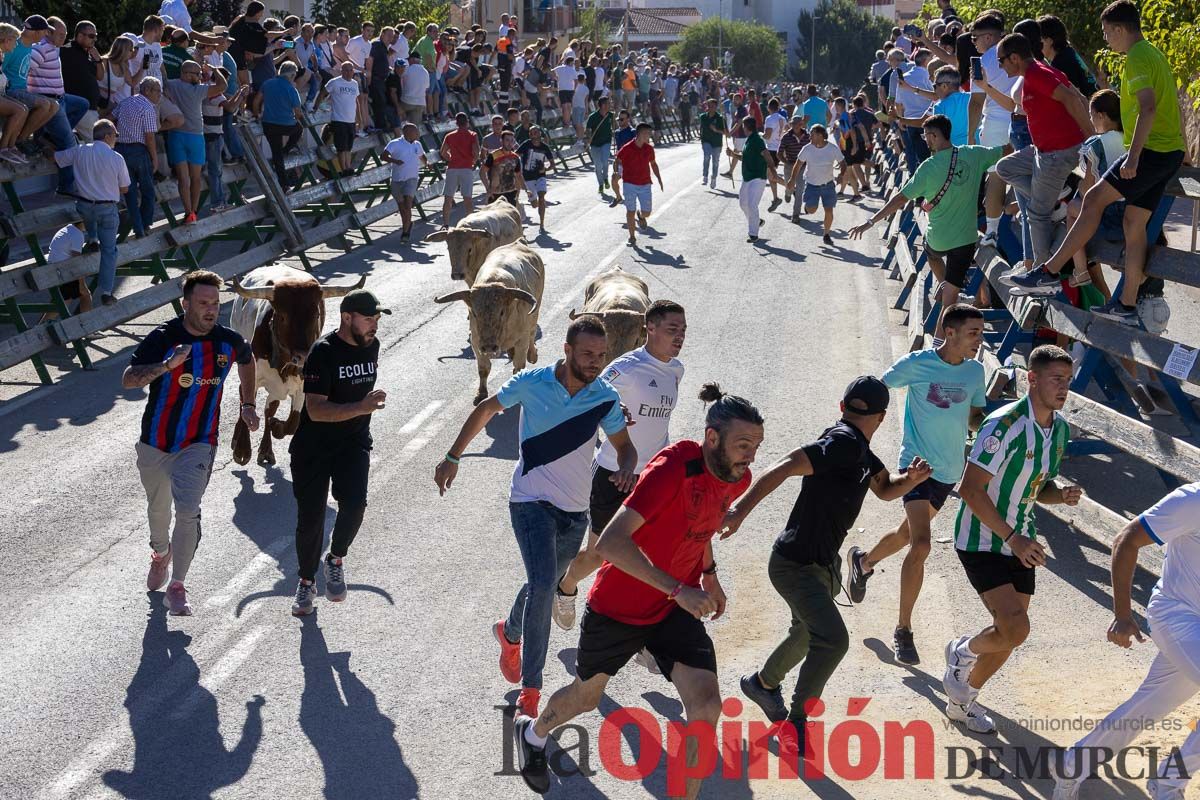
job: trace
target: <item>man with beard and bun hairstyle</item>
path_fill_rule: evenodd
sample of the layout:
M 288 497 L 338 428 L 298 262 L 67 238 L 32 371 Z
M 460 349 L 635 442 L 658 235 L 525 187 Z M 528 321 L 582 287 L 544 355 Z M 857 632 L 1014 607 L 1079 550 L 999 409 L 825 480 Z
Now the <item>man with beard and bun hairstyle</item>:
M 684 343 L 687 326 L 684 308 L 671 300 L 656 300 L 645 313 L 646 344 L 614 360 L 603 376 L 619 393 L 634 422 L 630 434 L 639 455 L 635 471 L 640 474 L 649 460 L 669 443 L 669 423 L 685 368 L 677 357 Z M 617 453 L 612 443 L 605 441 L 596 451 L 590 498 L 590 531 L 586 548 L 575 557 L 556 589 L 552 617 L 559 627 L 567 631 L 573 627 L 576 615 L 575 603 L 580 582 L 600 567 L 602 560 L 596 550 L 598 538 L 629 493 L 616 488 L 613 477 L 617 469 Z
M 442 496 L 453 485 L 464 450 L 497 413 L 520 404 L 520 454 L 511 482 L 509 513 L 527 576 L 507 616 L 491 627 L 500 649 L 500 670 L 505 679 L 522 687 L 516 704 L 522 714 L 537 717 L 549 639 L 554 590 L 580 548 L 587 526 L 593 450 L 597 431 L 601 428 L 616 451 L 616 469 L 611 478 L 616 489 L 625 493 L 634 486 L 638 454 L 628 432 L 618 392 L 599 375 L 606 362 L 607 337 L 602 319 L 588 313 L 575 319 L 568 328 L 563 359 L 550 366 L 523 370 L 507 381 L 498 392 L 477 405 L 465 421 L 457 437 L 433 475 Z
M 813 443 L 796 449 L 762 475 L 726 516 L 722 539 L 734 534 L 751 511 L 789 477 L 803 476 L 802 486 L 783 533 L 776 539 L 767 568 L 771 583 L 789 606 L 792 618 L 790 630 L 759 671 L 741 677 L 741 691 L 762 709 L 771 722 L 791 722 L 796 736 L 803 738 L 809 705 L 820 698 L 825 685 L 848 650 L 848 634 L 835 600 L 841 589 L 839 551 L 850 527 L 855 523 L 868 489 L 885 502 L 900 498 L 929 477 L 932 468 L 917 456 L 903 473 L 891 474 L 870 448 L 871 439 L 884 420 L 889 402 L 889 387 L 876 377 L 862 376 L 849 383 L 841 403 L 842 417 Z M 779 687 L 789 671 L 802 662 L 790 709 L 785 704 Z
M 173 616 L 192 614 L 184 582 L 201 536 L 201 501 L 210 477 L 219 431 L 219 415 L 224 382 L 235 361 L 238 366 L 241 403 L 240 416 L 252 432 L 259 426 L 254 401 L 256 368 L 251 349 L 239 333 L 218 323 L 221 278 L 208 270 L 194 270 L 183 279 L 183 315 L 156 328 L 137 347 L 121 379 L 124 389 L 151 388 L 142 421 L 141 437 L 136 446 L 138 471 L 146 492 L 152 552 L 146 588 L 155 592 L 167 584 L 168 566 L 173 573 L 163 601 Z M 169 535 L 173 505 L 175 514 L 174 531 Z
M 370 291 L 359 289 L 345 295 L 340 304 L 340 327 L 317 341 L 308 355 L 304 368 L 304 404 L 299 425 L 290 445 L 293 493 L 297 501 L 296 545 L 299 579 L 291 614 L 302 617 L 314 611 L 315 577 L 324 545 L 324 524 L 330 488 L 338 506 L 329 551 L 324 560 L 325 595 L 332 603 L 344 600 L 347 593 L 343 561 L 362 523 L 365 514 L 372 439 L 369 428 L 373 412 L 384 408 L 386 392 L 374 389 L 380 344 L 376 336 L 380 314 L 391 314 Z
M 745 399 L 724 393 L 716 383 L 703 386 L 699 399 L 712 404 L 706 413 L 704 441 L 683 440 L 665 448 L 650 460 L 634 488 L 601 535 L 596 549 L 605 561 L 594 582 L 582 620 L 574 682 L 554 693 L 540 717 L 519 712 L 513 729 L 521 774 L 532 790 L 544 794 L 550 786 L 546 747 L 551 730 L 597 707 L 610 678 L 645 647 L 664 676 L 677 687 L 688 722 L 716 727 L 722 706 L 714 645 L 704 627 L 704 617 L 719 618 L 726 608 L 726 597 L 718 580 L 711 539 L 721 526 L 730 504 L 751 484 L 750 466 L 764 437 L 762 414 Z M 674 786 L 675 775 L 667 782 L 670 796 L 696 798 L 702 779 L 688 777 L 686 785 Z M 697 739 L 688 736 L 688 766 L 696 765 Z

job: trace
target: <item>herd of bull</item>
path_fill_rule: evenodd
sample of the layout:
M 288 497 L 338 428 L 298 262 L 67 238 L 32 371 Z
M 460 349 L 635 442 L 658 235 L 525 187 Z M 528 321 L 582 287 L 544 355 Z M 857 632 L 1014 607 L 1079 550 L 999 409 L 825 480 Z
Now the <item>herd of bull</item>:
M 457 225 L 429 234 L 425 242 L 447 242 L 452 280 L 464 280 L 467 287 L 434 298 L 435 303 L 465 302 L 469 311 L 470 341 L 480 377 L 474 403 L 485 399 L 492 358 L 507 354 L 516 373 L 538 360 L 536 338 L 545 282 L 545 262 L 524 238 L 520 213 L 502 198 L 464 217 Z M 283 265 L 268 265 L 252 271 L 232 285 L 236 295 L 230 325 L 250 343 L 256 362 L 257 388 L 266 388 L 265 424 L 256 462 L 263 466 L 276 463 L 270 439 L 294 434 L 303 404 L 303 368 L 306 356 L 324 327 L 324 299 L 341 296 L 365 283 L 365 275 L 355 286 L 323 286 L 309 273 Z M 593 279 L 586 288 L 582 312 L 602 317 L 606 330 L 610 360 L 645 343 L 644 315 L 650 304 L 647 283 L 616 266 Z M 239 419 L 233 438 L 234 461 L 248 464 L 251 452 L 249 431 Z M 285 423 L 274 418 L 283 399 L 290 399 L 290 413 Z M 579 315 L 571 309 L 571 320 Z

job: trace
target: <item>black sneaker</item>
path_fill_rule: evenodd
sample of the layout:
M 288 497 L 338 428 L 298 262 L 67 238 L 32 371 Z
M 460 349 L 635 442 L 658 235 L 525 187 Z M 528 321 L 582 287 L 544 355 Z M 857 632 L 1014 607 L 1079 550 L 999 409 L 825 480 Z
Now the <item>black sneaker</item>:
M 782 203 L 781 199 L 775 198 L 769 206 L 769 212 L 774 212 Z
M 848 553 L 847 576 L 847 587 L 851 601 L 856 604 L 862 603 L 865 597 L 866 585 L 873 572 L 863 572 L 863 563 L 867 554 L 855 545 Z
M 832 246 L 833 242 L 830 234 L 827 233 L 823 235 L 823 244 Z
M 550 780 L 547 760 L 544 748 L 538 748 L 529 743 L 525 735 L 527 729 L 533 725 L 535 721 L 531 718 L 518 715 L 514 725 L 514 732 L 518 765 L 521 775 L 530 789 L 539 794 L 545 794 L 550 786 Z
M 740 680 L 740 686 L 744 695 L 760 707 L 771 723 L 781 722 L 787 718 L 788 714 L 779 686 L 772 690 L 768 690 L 762 686 L 757 672 L 743 676 Z
M 915 665 L 920 663 L 919 655 L 915 647 L 912 631 L 906 628 L 897 627 L 894 632 L 893 650 L 896 660 L 902 664 Z

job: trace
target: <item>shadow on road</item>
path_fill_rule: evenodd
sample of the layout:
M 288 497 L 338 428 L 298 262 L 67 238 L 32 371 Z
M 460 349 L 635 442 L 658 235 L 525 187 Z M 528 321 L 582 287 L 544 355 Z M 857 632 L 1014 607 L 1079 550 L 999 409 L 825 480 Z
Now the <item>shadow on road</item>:
M 489 439 L 487 448 L 478 453 L 468 452 L 463 457 L 481 457 L 496 458 L 506 460 L 516 460 L 518 456 L 518 430 L 520 415 L 519 409 L 509 409 L 490 418 L 484 429 Z
M 668 253 L 652 246 L 644 247 L 639 245 L 633 249 L 644 257 L 632 259 L 638 263 L 653 265 L 669 266 L 676 269 L 691 269 L 683 256 Z
M 187 649 L 192 637 L 180 630 L 168 630 L 161 592 L 147 593 L 150 605 L 141 661 L 127 690 L 126 703 L 134 745 L 134 764 L 131 771 L 110 770 L 103 775 L 103 783 L 126 798 L 158 800 L 168 795 L 175 800 L 210 798 L 218 789 L 237 783 L 246 775 L 263 734 L 261 709 L 265 702 L 260 695 L 246 702 L 246 717 L 238 743 L 228 751 L 221 735 L 217 701 L 213 694 L 200 684 L 200 670 Z
M 239 480 L 240 488 L 233 500 L 234 510 L 231 521 L 235 529 L 247 537 L 261 549 L 265 548 L 274 540 L 295 530 L 296 503 L 293 497 L 291 483 L 284 471 L 277 466 L 260 467 L 254 464 L 231 470 L 231 474 Z M 276 443 L 277 451 L 276 457 L 280 458 L 291 438 Z M 260 485 L 266 491 L 255 491 Z
M 380 711 L 375 694 L 350 670 L 350 652 L 330 653 L 324 636 L 315 618 L 310 617 L 303 620 L 299 658 L 304 674 L 304 687 L 300 702 L 299 725 L 319 756 L 325 775 L 324 797 L 328 800 L 357 800 L 368 797 L 407 799 L 419 797 L 417 780 L 406 764 L 395 735 L 396 723 Z

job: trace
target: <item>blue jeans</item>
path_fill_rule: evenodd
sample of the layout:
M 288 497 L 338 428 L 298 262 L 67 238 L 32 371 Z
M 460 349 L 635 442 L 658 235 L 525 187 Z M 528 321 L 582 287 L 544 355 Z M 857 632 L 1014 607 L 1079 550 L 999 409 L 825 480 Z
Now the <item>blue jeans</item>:
M 707 181 L 710 175 L 712 180 L 715 181 L 719 174 L 719 167 L 721 151 L 721 146 L 702 142 L 703 164 L 703 178 Z M 711 174 L 710 171 L 710 163 L 711 165 Z
M 245 152 L 239 137 L 234 129 L 233 122 L 234 115 L 226 110 L 223 114 L 223 142 L 231 157 L 234 158 L 245 158 Z
M 115 283 L 117 254 L 117 236 L 119 224 L 119 211 L 116 203 L 105 203 L 97 204 L 81 200 L 76 202 L 76 209 L 85 224 L 87 241 L 100 241 L 100 263 L 97 288 L 97 292 L 101 297 L 112 294 Z
M 590 153 L 593 163 L 598 185 L 603 188 L 608 179 L 608 174 L 610 165 L 611 151 L 611 144 L 606 144 L 599 146 L 590 146 Z
M 222 181 L 222 135 L 205 135 L 207 180 L 209 189 L 209 206 L 225 205 L 225 191 Z
M 61 98 L 50 98 L 58 100 L 58 112 L 44 125 L 43 129 L 57 152 L 77 147 L 78 143 L 73 132 L 74 127 L 89 110 L 90 104 L 86 99 L 65 93 Z M 74 172 L 72 166 L 58 168 L 58 189 L 62 191 L 74 191 Z
M 1033 251 L 1027 207 L 1028 202 L 1026 196 L 1020 192 L 1014 192 L 1020 215 L 1022 254 L 1024 259 L 1033 259 Z M 1014 152 L 1032 145 L 1032 138 L 1028 126 L 1027 120 L 1023 118 L 1013 117 L 1010 121 L 1009 139 Z
M 154 169 L 147 147 L 143 144 L 117 143 L 116 150 L 125 160 L 130 177 L 130 183 L 125 198 L 126 206 L 134 233 L 141 237 L 153 223 L 155 214 L 155 192 Z
M 542 674 L 546 659 L 551 621 L 551 610 L 556 587 L 580 548 L 588 527 L 588 512 L 566 512 L 544 501 L 510 503 L 510 515 L 516 539 L 526 571 L 527 582 L 521 587 L 504 626 L 504 635 L 510 642 L 520 638 L 522 646 L 522 687 L 542 689 Z
M 902 136 L 906 161 L 910 174 L 914 172 L 922 161 L 929 157 L 930 153 L 922 135 L 922 129 L 905 125 L 902 129 Z
M 432 77 L 430 90 L 436 98 L 436 113 L 440 116 L 446 114 L 446 96 L 447 90 L 444 75 Z

